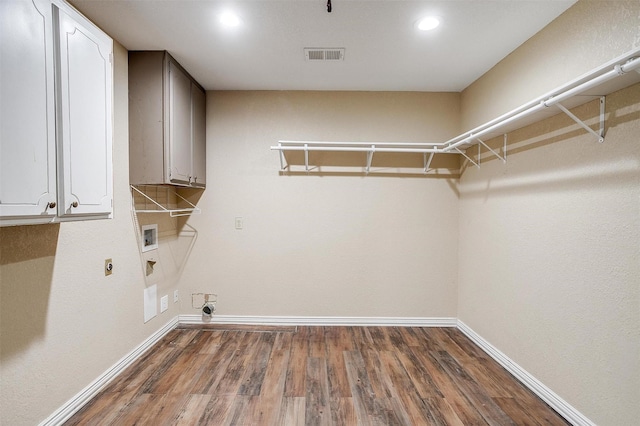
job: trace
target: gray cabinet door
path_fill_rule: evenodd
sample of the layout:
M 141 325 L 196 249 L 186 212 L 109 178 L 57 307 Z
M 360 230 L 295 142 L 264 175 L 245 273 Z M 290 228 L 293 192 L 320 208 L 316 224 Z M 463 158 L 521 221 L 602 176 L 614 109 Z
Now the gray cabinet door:
M 170 62 L 169 65 L 169 156 L 168 163 L 170 176 L 168 177 L 172 183 L 189 183 L 191 178 L 191 81 L 188 76 L 183 73 L 181 69 Z

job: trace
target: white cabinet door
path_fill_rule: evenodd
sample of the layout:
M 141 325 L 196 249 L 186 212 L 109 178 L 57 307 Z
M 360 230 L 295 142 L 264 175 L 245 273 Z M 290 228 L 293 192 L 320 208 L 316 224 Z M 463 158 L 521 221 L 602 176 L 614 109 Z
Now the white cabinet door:
M 113 47 L 111 39 L 72 10 L 54 9 L 54 15 L 57 14 L 57 25 L 59 63 L 60 112 L 58 117 L 59 181 L 59 216 L 103 214 L 110 214 L 112 210 L 112 68 L 111 62 Z
M 49 221 L 56 215 L 56 167 L 55 114 L 52 22 L 50 1 L 0 1 L 0 217 L 21 216 L 37 216 L 38 221 Z
M 202 187 L 206 186 L 206 138 L 205 134 L 206 120 L 205 114 L 206 106 L 206 100 L 205 93 L 196 85 L 192 83 L 191 87 L 192 109 L 192 151 L 193 170 L 192 185 Z
M 169 157 L 168 162 L 170 177 L 170 181 L 176 183 L 190 183 L 191 174 L 191 81 L 180 69 L 171 62 L 169 64 L 169 106 L 170 110 L 169 125 Z

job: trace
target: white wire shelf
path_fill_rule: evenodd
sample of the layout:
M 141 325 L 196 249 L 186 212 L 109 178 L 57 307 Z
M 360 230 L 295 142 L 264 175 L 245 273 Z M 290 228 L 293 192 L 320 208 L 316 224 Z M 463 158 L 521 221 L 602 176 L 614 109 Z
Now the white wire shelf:
M 194 214 L 200 214 L 202 210 L 193 204 L 176 192 L 175 188 L 168 186 L 140 185 L 138 187 L 130 185 L 132 192 L 132 207 L 136 214 L 141 213 L 167 213 L 172 217 L 188 216 Z M 189 207 L 178 207 L 179 202 L 186 203 Z M 159 200 L 161 196 L 165 200 Z M 150 191 L 155 194 L 149 195 Z M 143 187 L 144 191 L 139 189 Z
M 345 142 L 280 140 L 276 146 L 270 146 L 271 150 L 279 151 L 281 171 L 290 169 L 284 154 L 288 151 L 303 151 L 305 171 L 310 172 L 309 153 L 323 151 L 336 152 L 366 152 L 365 173 L 369 173 L 374 153 L 422 153 L 424 157 L 423 166 L 424 173 L 429 172 L 431 163 L 435 154 L 459 154 L 479 168 L 480 148 L 484 147 L 490 153 L 506 163 L 507 133 L 545 119 L 562 112 L 568 116 L 601 143 L 605 141 L 605 96 L 609 94 L 640 82 L 640 47 L 608 62 L 576 79 L 486 123 L 445 142 L 439 143 L 373 142 Z M 593 129 L 568 110 L 600 98 L 600 121 L 598 130 Z M 504 134 L 503 150 L 502 155 L 491 148 L 484 142 Z M 475 154 L 467 153 L 468 148 L 478 145 L 478 157 L 473 158 Z

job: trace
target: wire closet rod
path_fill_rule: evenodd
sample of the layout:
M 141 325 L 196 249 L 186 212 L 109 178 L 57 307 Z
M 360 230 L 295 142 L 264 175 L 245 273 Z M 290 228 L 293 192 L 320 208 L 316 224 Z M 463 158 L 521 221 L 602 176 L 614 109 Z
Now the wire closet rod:
M 398 143 L 360 142 L 321 142 L 299 141 L 278 141 L 280 145 L 271 147 L 272 150 L 289 151 L 330 151 L 334 152 L 338 151 L 347 152 L 380 152 L 403 153 L 440 153 L 444 154 L 451 153 L 443 150 L 443 148 L 426 148 L 436 146 L 444 146 L 444 144 L 414 144 L 415 148 L 407 147 L 413 144 Z M 419 148 L 421 146 L 425 148 Z
M 582 94 L 595 87 L 624 74 L 640 69 L 640 48 L 620 58 L 604 65 L 598 69 L 528 103 L 455 138 L 445 142 L 445 151 L 455 150 L 458 146 L 471 143 L 476 139 L 518 120 L 552 106 L 557 105 L 561 107 L 560 103 L 574 96 Z
M 486 123 L 443 143 L 372 142 L 344 142 L 279 140 L 277 146 L 271 146 L 270 149 L 280 151 L 281 155 L 285 151 L 322 151 L 373 152 L 460 154 L 460 145 L 479 143 L 477 139 L 521 119 L 552 106 L 557 106 L 561 109 L 560 103 L 574 96 L 579 95 L 608 81 L 633 71 L 640 71 L 640 49 L 635 49 L 568 83 Z
M 320 141 L 300 141 L 284 140 L 280 140 L 279 143 L 284 144 L 297 144 L 304 143 L 312 145 L 338 146 L 342 145 L 365 146 L 369 146 L 374 145 L 382 147 L 389 146 L 395 147 L 395 146 L 418 147 L 428 147 L 443 146 L 447 143 L 423 143 L 401 142 L 360 142 Z

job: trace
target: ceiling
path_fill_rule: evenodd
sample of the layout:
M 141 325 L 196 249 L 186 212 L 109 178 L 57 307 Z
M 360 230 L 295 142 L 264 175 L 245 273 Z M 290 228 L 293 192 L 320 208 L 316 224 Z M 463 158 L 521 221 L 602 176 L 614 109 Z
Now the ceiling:
M 328 14 L 325 0 L 71 0 L 72 4 L 129 50 L 168 50 L 207 90 L 343 90 L 376 91 L 461 91 L 572 5 L 577 0 L 447 0 L 435 1 L 367 0 L 332 0 L 332 12 Z M 320 48 L 345 48 L 344 61 L 305 61 L 305 47 Z M 430 32 L 419 32 L 414 23 L 426 15 L 435 15 L 441 18 L 441 26 Z M 235 11 L 241 21 L 237 27 L 227 28 L 220 24 L 218 17 L 225 10 Z

